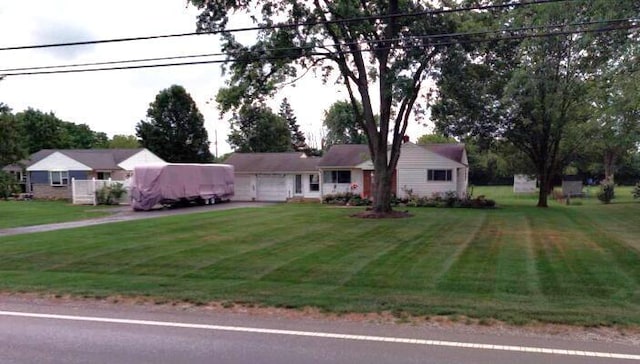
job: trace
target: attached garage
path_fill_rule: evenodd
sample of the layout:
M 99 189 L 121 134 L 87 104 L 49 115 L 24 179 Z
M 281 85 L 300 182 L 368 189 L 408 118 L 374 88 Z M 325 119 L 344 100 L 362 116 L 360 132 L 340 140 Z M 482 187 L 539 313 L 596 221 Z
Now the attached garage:
M 260 174 L 256 176 L 257 201 L 286 201 L 289 196 L 286 183 L 286 176 L 282 174 Z
M 232 200 L 241 201 L 252 201 L 255 197 L 255 195 L 252 186 L 252 176 L 248 175 L 240 175 L 236 174 L 235 177 L 234 187 L 235 191 Z

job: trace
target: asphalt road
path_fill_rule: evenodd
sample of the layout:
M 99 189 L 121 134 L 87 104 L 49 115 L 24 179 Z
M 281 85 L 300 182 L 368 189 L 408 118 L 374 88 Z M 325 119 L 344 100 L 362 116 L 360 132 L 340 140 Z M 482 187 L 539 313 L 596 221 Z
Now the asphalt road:
M 506 333 L 461 330 L 448 328 L 304 318 L 289 318 L 194 308 L 187 309 L 165 306 L 65 301 L 0 295 L 0 363 L 463 363 L 640 363 L 640 347 L 634 344 L 565 338 L 557 335 L 546 336 Z

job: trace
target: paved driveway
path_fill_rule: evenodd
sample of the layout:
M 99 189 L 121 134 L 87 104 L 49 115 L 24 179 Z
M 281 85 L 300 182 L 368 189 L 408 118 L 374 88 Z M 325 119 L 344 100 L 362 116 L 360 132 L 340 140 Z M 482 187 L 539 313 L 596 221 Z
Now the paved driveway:
M 233 209 L 251 207 L 261 207 L 270 205 L 274 203 L 248 202 L 231 202 L 220 204 L 169 209 L 165 208 L 146 211 L 133 211 L 130 206 L 126 206 L 118 207 L 113 209 L 113 214 L 109 216 L 93 219 L 41 225 L 12 228 L 4 229 L 0 229 L 0 237 L 5 236 L 65 229 L 117 222 L 154 218 L 182 214 L 190 214 Z

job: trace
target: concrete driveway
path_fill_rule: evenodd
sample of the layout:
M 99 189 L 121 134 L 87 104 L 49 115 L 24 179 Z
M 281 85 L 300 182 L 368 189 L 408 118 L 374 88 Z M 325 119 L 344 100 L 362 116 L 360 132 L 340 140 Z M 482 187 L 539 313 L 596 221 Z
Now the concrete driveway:
M 0 229 L 0 237 L 5 236 L 66 229 L 118 222 L 162 217 L 167 216 L 186 214 L 191 214 L 251 207 L 249 208 L 268 206 L 274 203 L 254 202 L 230 202 L 211 205 L 186 207 L 182 208 L 165 208 L 155 209 L 148 211 L 133 211 L 130 206 L 125 206 L 117 207 L 112 209 L 113 214 L 109 216 L 99 218 L 59 223 L 48 224 L 4 229 Z

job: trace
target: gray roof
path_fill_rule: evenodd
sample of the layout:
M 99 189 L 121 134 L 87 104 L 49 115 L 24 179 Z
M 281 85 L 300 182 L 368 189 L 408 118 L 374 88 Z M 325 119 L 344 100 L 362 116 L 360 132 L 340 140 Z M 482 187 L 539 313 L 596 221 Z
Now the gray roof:
M 296 152 L 285 152 L 281 153 L 232 153 L 223 163 L 233 165 L 236 173 L 274 173 L 297 172 L 312 172 L 317 171 L 317 165 L 320 158 L 316 157 L 306 157 L 304 153 Z
M 30 166 L 56 152 L 59 152 L 95 170 L 115 170 L 122 169 L 117 165 L 122 162 L 143 150 L 143 148 L 137 148 L 133 149 L 44 149 L 32 154 L 28 160 L 24 161 L 25 166 Z
M 432 152 L 462 164 L 466 164 L 463 160 L 465 145 L 461 143 L 439 143 L 437 144 L 417 144 L 420 146 Z
M 324 155 L 318 165 L 320 167 L 350 167 L 358 165 L 371 159 L 369 149 L 367 144 L 343 144 L 339 145 L 333 145 Z

